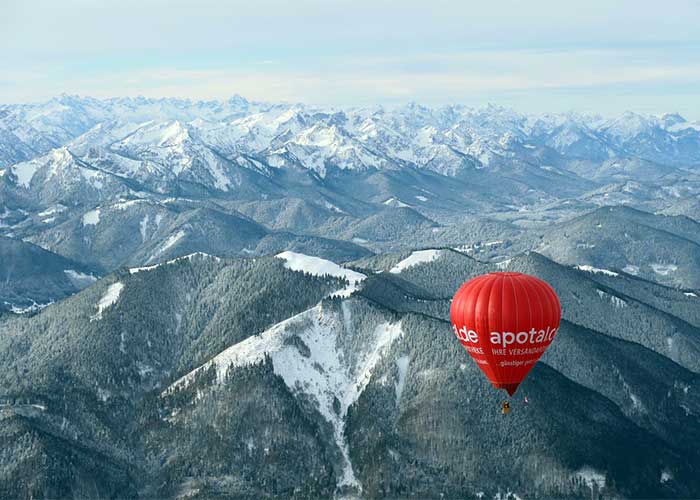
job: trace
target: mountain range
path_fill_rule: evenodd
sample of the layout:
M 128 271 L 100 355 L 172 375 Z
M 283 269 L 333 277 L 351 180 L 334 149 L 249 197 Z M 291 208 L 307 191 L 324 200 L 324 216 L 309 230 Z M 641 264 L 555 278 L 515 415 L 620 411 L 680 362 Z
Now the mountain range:
M 700 456 L 694 444 L 700 434 L 700 225 L 700 125 L 675 114 L 647 116 L 631 113 L 609 118 L 575 113 L 528 115 L 492 105 L 481 108 L 407 106 L 328 109 L 298 104 L 252 102 L 238 96 L 226 101 L 130 98 L 99 99 L 63 95 L 40 104 L 0 105 L 0 498 L 680 498 L 700 496 Z M 498 270 L 531 273 L 551 283 L 561 299 L 564 320 L 556 339 L 515 396 L 510 417 L 499 414 L 502 396 L 493 390 L 453 337 L 448 321 L 451 296 L 467 278 Z

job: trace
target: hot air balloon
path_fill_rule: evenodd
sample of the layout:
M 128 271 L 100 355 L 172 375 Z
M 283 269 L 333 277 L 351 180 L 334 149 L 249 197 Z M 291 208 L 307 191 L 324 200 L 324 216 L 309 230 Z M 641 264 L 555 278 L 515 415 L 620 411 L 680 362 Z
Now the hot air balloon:
M 515 272 L 496 272 L 479 276 L 463 284 L 454 296 L 450 313 L 453 330 L 460 342 L 484 373 L 496 389 L 505 389 L 511 397 L 555 337 L 561 321 L 561 305 L 556 293 L 548 283 L 534 276 Z

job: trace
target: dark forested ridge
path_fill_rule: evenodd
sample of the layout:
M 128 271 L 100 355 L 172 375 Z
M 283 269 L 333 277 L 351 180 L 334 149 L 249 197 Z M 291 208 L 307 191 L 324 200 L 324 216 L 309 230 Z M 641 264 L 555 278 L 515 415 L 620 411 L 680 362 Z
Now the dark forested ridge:
M 519 256 L 499 267 L 537 274 L 552 283 L 562 299 L 565 319 L 557 339 L 516 395 L 513 414 L 504 419 L 498 410 L 502 395 L 495 392 L 452 336 L 447 319 L 451 294 L 462 281 L 497 267 L 448 248 L 420 254 L 432 256 L 402 269 L 410 253 L 372 257 L 356 261 L 350 266 L 368 276 L 352 296 L 331 298 L 349 280 L 293 271 L 279 258 L 221 259 L 199 254 L 144 269 L 119 270 L 79 293 L 30 316 L 7 316 L 0 321 L 0 417 L 1 421 L 0 490 L 3 498 L 64 498 L 80 496 L 112 498 L 323 497 L 344 494 L 373 498 L 457 498 L 516 494 L 520 497 L 694 497 L 700 490 L 700 457 L 694 443 L 700 435 L 698 380 L 700 328 L 693 295 L 631 276 L 598 274 L 562 266 L 536 253 Z M 517 400 L 526 394 L 531 402 L 527 407 Z

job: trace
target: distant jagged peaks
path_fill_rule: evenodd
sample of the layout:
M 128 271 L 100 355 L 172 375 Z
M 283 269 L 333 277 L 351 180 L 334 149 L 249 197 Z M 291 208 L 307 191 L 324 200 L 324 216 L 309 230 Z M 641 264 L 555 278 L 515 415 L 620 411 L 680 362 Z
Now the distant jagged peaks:
M 0 234 L 31 241 L 74 258 L 95 257 L 94 263 L 107 267 L 150 264 L 173 257 L 172 252 L 204 251 L 229 255 L 312 248 L 355 259 L 367 252 L 395 248 L 409 238 L 413 247 L 472 244 L 504 240 L 529 225 L 570 217 L 578 210 L 625 203 L 654 212 L 683 213 L 693 217 L 700 188 L 694 172 L 700 164 L 700 127 L 673 113 L 659 117 L 627 113 L 613 119 L 577 113 L 527 115 L 493 104 L 478 109 L 459 105 L 432 108 L 413 103 L 392 109 L 374 106 L 339 109 L 292 104 L 260 103 L 237 96 L 221 101 L 139 98 L 98 99 L 64 95 L 41 104 L 0 106 L 0 191 L 10 202 L 0 223 Z M 513 228 L 492 224 L 506 213 Z M 492 257 L 505 258 L 513 252 L 491 250 Z M 256 227 L 235 211 L 242 210 L 262 227 Z M 604 266 L 595 262 L 575 261 L 576 265 Z M 117 209 L 124 201 L 144 202 Z M 60 205 L 62 210 L 49 216 L 43 215 Z M 235 245 L 225 243 L 232 236 Z
M 678 113 L 664 113 L 659 118 L 663 124 L 665 128 L 669 128 L 681 124 L 688 122 L 685 118 Z
M 610 119 L 578 113 L 527 115 L 491 103 L 478 109 L 457 105 L 430 108 L 413 102 L 391 110 L 380 107 L 360 107 L 341 110 L 296 104 L 254 102 L 237 95 L 223 101 L 195 101 L 186 99 L 131 97 L 100 99 L 63 94 L 44 103 L 31 105 L 6 105 L 0 123 L 0 142 L 0 167 L 47 152 L 53 147 L 87 139 L 106 145 L 123 140 L 146 123 L 167 133 L 163 123 L 176 122 L 191 131 L 202 145 L 216 149 L 229 158 L 235 152 L 254 154 L 271 167 L 298 166 L 325 175 L 328 164 L 342 169 L 391 168 L 408 164 L 447 175 L 456 175 L 463 169 L 498 162 L 523 146 L 532 154 L 541 150 L 551 150 L 565 157 L 599 160 L 605 158 L 635 156 L 673 165 L 696 160 L 700 155 L 700 125 L 689 123 L 677 113 L 657 117 L 628 112 Z M 108 141 L 99 141 L 99 135 L 107 133 L 104 123 L 111 123 Z M 164 138 L 154 135 L 151 146 L 155 149 L 161 146 Z

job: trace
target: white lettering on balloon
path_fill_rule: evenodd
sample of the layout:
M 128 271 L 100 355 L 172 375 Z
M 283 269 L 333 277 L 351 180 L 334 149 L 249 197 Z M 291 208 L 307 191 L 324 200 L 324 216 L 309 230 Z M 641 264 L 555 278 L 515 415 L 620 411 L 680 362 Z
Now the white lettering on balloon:
M 490 333 L 490 344 L 501 347 L 504 349 L 511 345 L 518 344 L 517 345 L 550 343 L 554 338 L 557 332 L 557 328 L 546 327 L 548 328 L 537 331 L 534 327 L 528 331 L 523 331 L 515 333 L 506 331 L 502 332 L 494 331 Z M 479 344 L 479 335 L 476 331 L 469 329 L 465 326 L 459 328 L 453 324 L 453 330 L 458 339 L 463 343 L 474 344 Z

